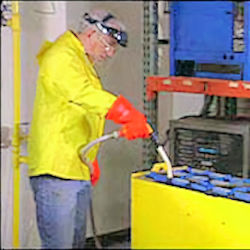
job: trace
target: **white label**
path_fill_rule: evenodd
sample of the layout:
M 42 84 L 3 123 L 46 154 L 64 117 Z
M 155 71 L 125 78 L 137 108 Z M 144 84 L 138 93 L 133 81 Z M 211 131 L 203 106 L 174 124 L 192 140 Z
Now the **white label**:
M 230 81 L 229 83 L 229 87 L 234 88 L 238 88 L 239 84 L 236 82 Z
M 201 164 L 205 166 L 211 166 L 209 167 L 213 166 L 213 163 L 210 161 L 201 161 Z
M 165 79 L 164 81 L 163 79 L 163 84 L 166 85 L 171 85 L 171 80 L 169 79 Z
M 184 80 L 183 83 L 183 85 L 190 86 L 192 86 L 192 81 L 188 80 Z
M 250 84 L 246 83 L 243 83 L 244 88 L 246 89 L 250 89 Z

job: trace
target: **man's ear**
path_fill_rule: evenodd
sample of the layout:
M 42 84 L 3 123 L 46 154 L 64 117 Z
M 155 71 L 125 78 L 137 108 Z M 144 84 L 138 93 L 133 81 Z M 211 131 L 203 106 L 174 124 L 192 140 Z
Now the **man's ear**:
M 92 29 L 91 29 L 87 31 L 87 37 L 89 38 L 94 34 L 96 33 L 96 30 Z

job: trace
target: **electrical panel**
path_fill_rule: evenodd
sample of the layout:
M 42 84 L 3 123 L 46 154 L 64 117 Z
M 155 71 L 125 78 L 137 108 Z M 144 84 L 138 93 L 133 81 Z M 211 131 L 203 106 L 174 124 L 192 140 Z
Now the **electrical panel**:
M 231 174 L 241 177 L 248 178 L 250 175 L 250 121 L 234 121 L 210 119 L 205 119 L 198 117 L 190 117 L 171 121 L 170 122 L 170 155 L 173 165 L 188 165 L 196 168 L 213 170 L 218 172 Z
M 239 80 L 250 80 L 250 1 L 174 1 L 170 3 L 170 75 L 175 76 L 186 76 L 212 78 Z

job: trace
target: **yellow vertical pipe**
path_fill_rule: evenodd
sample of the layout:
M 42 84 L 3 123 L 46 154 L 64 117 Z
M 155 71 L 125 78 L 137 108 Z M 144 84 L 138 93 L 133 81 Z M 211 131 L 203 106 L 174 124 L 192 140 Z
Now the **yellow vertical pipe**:
M 19 5 L 18 1 L 12 1 L 12 18 L 10 24 L 12 29 L 13 37 L 13 52 L 14 74 L 14 117 L 13 140 L 12 139 L 13 146 L 13 205 L 13 247 L 18 249 L 19 245 L 19 234 L 20 212 L 20 119 L 21 87 L 21 70 L 20 47 L 20 35 L 21 31 L 20 22 Z

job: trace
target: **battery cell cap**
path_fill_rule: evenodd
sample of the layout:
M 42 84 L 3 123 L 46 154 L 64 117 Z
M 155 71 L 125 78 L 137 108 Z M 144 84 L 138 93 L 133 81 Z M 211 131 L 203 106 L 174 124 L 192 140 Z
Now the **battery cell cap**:
M 250 202 L 250 193 L 238 192 L 238 191 L 234 193 L 234 197 L 238 199 L 243 200 L 249 202 Z
M 187 180 L 179 178 L 173 178 L 171 181 L 172 184 L 175 185 L 183 187 L 187 186 L 190 182 Z
M 212 193 L 215 194 L 223 196 L 227 196 L 231 194 L 232 193 L 231 189 L 224 188 L 220 187 L 213 187 L 212 189 Z

